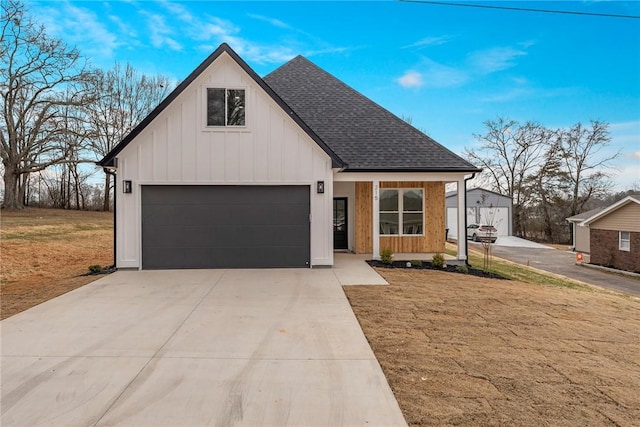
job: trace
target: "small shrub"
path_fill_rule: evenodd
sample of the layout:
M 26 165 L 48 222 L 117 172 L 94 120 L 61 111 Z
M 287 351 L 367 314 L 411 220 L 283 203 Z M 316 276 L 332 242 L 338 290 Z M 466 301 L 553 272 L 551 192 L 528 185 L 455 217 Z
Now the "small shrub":
M 416 267 L 422 267 L 423 263 L 421 260 L 410 260 L 411 264 Z
M 389 248 L 383 248 L 380 255 L 380 259 L 382 263 L 387 264 L 392 264 L 393 258 L 393 251 Z
M 98 273 L 102 271 L 102 267 L 101 266 L 96 264 L 97 265 L 90 265 L 88 268 L 90 273 Z
M 443 254 L 441 253 L 437 253 L 433 255 L 432 262 L 433 267 L 440 268 L 444 268 L 445 264 L 445 259 Z
M 468 274 L 469 271 L 467 266 L 463 264 L 464 265 L 460 265 L 456 266 L 456 271 L 459 273 Z

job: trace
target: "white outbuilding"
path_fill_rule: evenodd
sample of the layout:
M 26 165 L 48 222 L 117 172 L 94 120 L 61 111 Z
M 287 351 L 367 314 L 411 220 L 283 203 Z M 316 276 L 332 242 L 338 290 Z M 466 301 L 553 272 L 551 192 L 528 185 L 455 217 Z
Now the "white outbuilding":
M 512 219 L 513 205 L 511 197 L 481 188 L 473 188 L 466 191 L 466 210 L 467 224 L 493 225 L 498 230 L 497 236 L 512 236 Z M 458 216 L 458 204 L 457 191 L 446 192 L 446 222 L 448 230 L 448 236 L 455 239 L 457 238 L 457 230 L 456 223 Z

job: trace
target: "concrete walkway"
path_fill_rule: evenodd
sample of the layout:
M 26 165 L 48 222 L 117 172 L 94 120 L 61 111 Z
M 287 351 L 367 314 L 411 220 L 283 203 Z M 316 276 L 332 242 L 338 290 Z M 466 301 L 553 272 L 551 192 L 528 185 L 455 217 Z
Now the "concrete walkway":
M 349 426 L 407 426 L 378 363 L 365 338 L 332 269 L 271 270 L 214 270 L 118 272 L 1 322 L 2 382 L 1 426 L 10 426 Z

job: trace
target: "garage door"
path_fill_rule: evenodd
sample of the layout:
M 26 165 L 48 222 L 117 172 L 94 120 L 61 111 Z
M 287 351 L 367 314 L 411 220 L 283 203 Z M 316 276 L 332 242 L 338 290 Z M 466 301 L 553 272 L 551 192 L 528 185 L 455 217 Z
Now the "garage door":
M 308 186 L 142 186 L 142 268 L 147 269 L 308 267 L 310 255 L 310 199 Z

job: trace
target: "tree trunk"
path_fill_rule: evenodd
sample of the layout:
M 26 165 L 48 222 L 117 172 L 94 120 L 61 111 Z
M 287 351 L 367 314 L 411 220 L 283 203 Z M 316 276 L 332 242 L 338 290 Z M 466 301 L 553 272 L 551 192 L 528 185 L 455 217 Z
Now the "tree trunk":
M 514 235 L 520 237 L 524 237 L 523 232 L 522 225 L 521 210 L 519 205 L 515 204 L 513 206 L 513 221 Z
M 105 174 L 105 188 L 104 193 L 103 210 L 105 211 L 109 211 L 110 209 L 110 184 L 111 178 L 110 174 L 106 173 Z
M 26 174 L 26 176 L 23 176 L 22 182 L 23 182 L 24 195 L 23 202 L 24 206 L 26 207 L 30 206 L 31 192 L 32 194 L 31 183 L 30 174 Z
M 5 163 L 4 165 L 5 169 L 3 178 L 5 190 L 4 195 L 4 200 L 2 206 L 3 209 L 15 210 L 20 209 L 24 209 L 24 206 L 18 192 L 19 182 L 20 176 L 15 171 L 13 167 Z
M 79 175 L 77 171 L 77 165 L 74 165 L 72 171 L 73 171 L 74 181 L 75 202 L 76 206 L 75 205 L 76 210 L 79 210 L 84 209 L 84 203 L 82 203 L 82 208 L 80 200 L 81 196 L 81 190 L 79 180 Z

